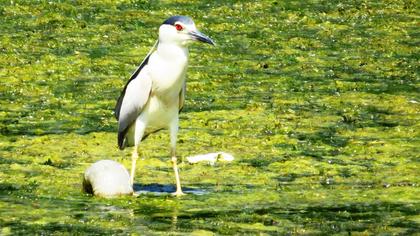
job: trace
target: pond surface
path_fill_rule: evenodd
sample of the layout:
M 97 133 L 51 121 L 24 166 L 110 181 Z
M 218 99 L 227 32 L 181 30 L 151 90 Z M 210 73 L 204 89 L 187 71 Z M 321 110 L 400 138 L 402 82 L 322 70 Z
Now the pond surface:
M 0 1 L 0 235 L 67 234 L 119 235 L 170 234 L 240 234 L 377 235 L 410 235 L 419 232 L 420 217 L 419 160 L 420 147 L 419 38 L 419 10 L 415 1 L 149 1 L 142 0 L 102 1 Z M 157 37 L 158 26 L 168 17 L 177 14 L 189 15 L 194 19 L 199 29 L 214 39 L 218 47 L 197 44 L 191 45 L 186 104 L 181 116 L 178 150 L 180 157 L 224 150 L 235 155 L 235 161 L 213 165 L 180 163 L 182 184 L 191 193 L 181 198 L 173 198 L 169 193 L 175 184 L 168 151 L 169 139 L 166 131 L 151 135 L 142 145 L 142 158 L 138 161 L 136 183 L 140 195 L 109 199 L 96 198 L 81 192 L 82 173 L 91 164 L 100 159 L 112 159 L 130 167 L 130 150 L 119 151 L 116 142 L 117 125 L 112 111 L 119 93 L 132 72 L 147 53 Z

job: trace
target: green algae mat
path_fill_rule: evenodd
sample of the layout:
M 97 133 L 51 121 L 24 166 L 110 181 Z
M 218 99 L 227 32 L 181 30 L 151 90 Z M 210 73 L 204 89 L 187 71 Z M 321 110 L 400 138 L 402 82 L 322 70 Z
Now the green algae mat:
M 420 231 L 420 164 L 420 96 L 419 89 L 420 17 L 418 2 L 408 0 L 364 1 L 313 0 L 303 1 L 146 1 L 139 0 L 101 1 L 64 0 L 60 1 L 10 1 L 0 0 L 0 235 L 185 235 L 261 234 L 276 235 L 413 235 Z M 193 192 L 179 199 L 166 194 L 146 194 L 109 199 L 94 197 L 81 192 L 82 174 L 89 165 L 101 159 L 111 159 L 130 167 L 130 150 L 119 151 L 117 147 L 117 124 L 113 114 L 113 108 L 123 86 L 155 41 L 159 25 L 170 16 L 179 14 L 191 16 L 201 30 L 215 40 L 217 47 L 191 44 L 186 103 L 181 116 L 178 152 L 184 161 L 180 163 L 182 185 Z M 149 137 L 141 146 L 142 158 L 138 160 L 136 186 L 162 189 L 173 188 L 174 179 L 169 156 L 169 136 L 163 131 Z M 200 164 L 190 165 L 185 160 L 186 156 L 223 150 L 236 156 L 232 163 Z

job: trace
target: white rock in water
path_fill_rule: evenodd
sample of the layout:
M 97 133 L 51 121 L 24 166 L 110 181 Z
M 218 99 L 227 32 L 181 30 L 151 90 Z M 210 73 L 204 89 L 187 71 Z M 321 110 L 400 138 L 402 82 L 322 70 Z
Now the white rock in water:
M 110 160 L 100 160 L 89 167 L 84 173 L 83 188 L 85 192 L 94 194 L 95 196 L 110 197 L 121 195 L 127 195 L 133 193 L 133 189 L 130 183 L 130 177 L 128 172 L 123 165 L 117 162 Z
M 218 161 L 230 162 L 234 160 L 234 158 L 231 154 L 223 152 L 216 152 L 218 153 L 199 154 L 201 155 L 190 156 L 186 158 L 187 160 L 190 164 L 194 164 L 200 162 L 207 162 L 211 165 L 213 165 Z

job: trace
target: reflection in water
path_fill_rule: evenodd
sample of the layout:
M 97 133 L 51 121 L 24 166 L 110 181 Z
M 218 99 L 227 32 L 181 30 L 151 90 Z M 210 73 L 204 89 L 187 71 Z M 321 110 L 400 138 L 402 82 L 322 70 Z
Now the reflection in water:
M 134 184 L 133 189 L 134 187 L 134 194 L 137 195 L 145 194 L 160 195 L 167 195 L 172 193 L 175 192 L 176 188 L 174 185 L 151 184 L 143 185 L 137 184 Z M 188 193 L 186 194 L 201 195 L 207 194 L 209 193 L 205 190 L 195 188 L 183 187 L 183 192 Z
M 176 208 L 173 213 L 171 225 L 171 231 L 175 232 L 176 230 L 177 232 L 178 215 L 178 212 Z

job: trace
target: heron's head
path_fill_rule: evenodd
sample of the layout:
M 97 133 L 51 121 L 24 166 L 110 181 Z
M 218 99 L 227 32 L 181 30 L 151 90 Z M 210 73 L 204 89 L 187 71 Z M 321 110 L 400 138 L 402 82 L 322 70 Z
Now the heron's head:
M 199 31 L 196 27 L 192 19 L 186 16 L 174 16 L 169 18 L 163 22 L 159 29 L 159 41 L 162 42 L 175 43 L 180 45 L 185 46 L 191 42 L 198 41 L 214 45 L 214 42 L 207 36 Z

